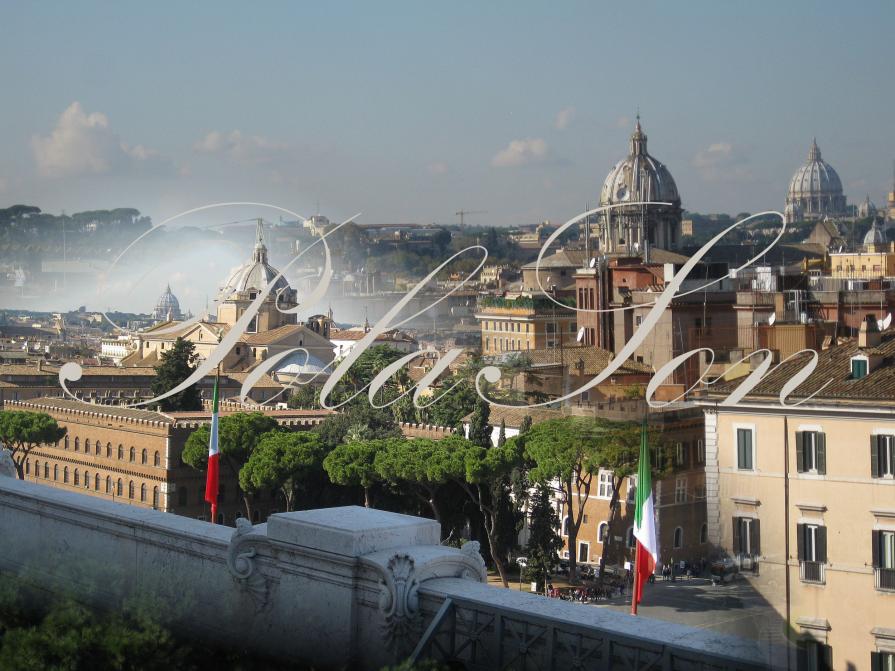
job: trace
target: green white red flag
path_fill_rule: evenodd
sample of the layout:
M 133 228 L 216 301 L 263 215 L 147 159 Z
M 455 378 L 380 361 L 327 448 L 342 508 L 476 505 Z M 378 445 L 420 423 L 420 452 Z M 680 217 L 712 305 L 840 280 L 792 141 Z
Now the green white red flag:
M 211 505 L 211 519 L 212 523 L 216 522 L 219 485 L 219 462 L 220 458 L 219 449 L 219 375 L 216 374 L 213 395 L 213 410 L 210 435 L 205 495 L 205 501 Z
M 641 431 L 641 442 L 638 469 L 638 478 L 636 490 L 636 503 L 634 525 L 634 534 L 637 546 L 636 551 L 635 581 L 632 609 L 636 614 L 636 605 L 642 601 L 643 585 L 654 572 L 658 558 L 658 547 L 655 522 L 654 503 L 651 480 L 650 454 L 648 443 L 646 422 L 644 421 Z

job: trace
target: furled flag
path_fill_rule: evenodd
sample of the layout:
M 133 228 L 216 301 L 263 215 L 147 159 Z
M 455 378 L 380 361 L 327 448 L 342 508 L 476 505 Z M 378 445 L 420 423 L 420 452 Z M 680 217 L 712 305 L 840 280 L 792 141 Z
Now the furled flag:
M 219 387 L 219 373 L 215 378 L 213 397 L 213 410 L 210 435 L 205 496 L 205 501 L 211 505 L 211 519 L 212 523 L 216 522 L 219 485 L 219 405 L 218 401 Z
M 634 535 L 637 541 L 634 594 L 632 601 L 632 611 L 636 613 L 636 606 L 642 599 L 643 586 L 655 570 L 658 557 L 658 545 L 656 537 L 654 502 L 651 481 L 650 456 L 647 435 L 647 426 L 644 420 L 641 431 L 641 441 L 636 492 L 636 504 L 634 526 Z

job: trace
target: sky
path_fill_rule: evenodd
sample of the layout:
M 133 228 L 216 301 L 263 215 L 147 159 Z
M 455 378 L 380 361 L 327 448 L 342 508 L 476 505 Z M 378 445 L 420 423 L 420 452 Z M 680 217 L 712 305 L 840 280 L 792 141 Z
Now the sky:
M 624 156 L 638 108 L 652 155 L 669 166 L 687 210 L 732 213 L 783 208 L 786 188 L 815 136 L 826 160 L 838 171 L 850 202 L 883 201 L 893 182 L 895 89 L 893 82 L 895 2 L 610 3 L 594 2 L 383 2 L 4 3 L 0 8 L 0 82 L 4 91 L 0 144 L 0 207 L 25 202 L 52 212 L 133 206 L 159 221 L 190 208 L 221 201 L 267 202 L 308 215 L 318 211 L 336 220 L 361 212 L 362 223 L 456 223 L 459 209 L 482 211 L 467 218 L 468 223 L 505 226 L 568 219 L 598 200 L 601 184 L 612 165 Z

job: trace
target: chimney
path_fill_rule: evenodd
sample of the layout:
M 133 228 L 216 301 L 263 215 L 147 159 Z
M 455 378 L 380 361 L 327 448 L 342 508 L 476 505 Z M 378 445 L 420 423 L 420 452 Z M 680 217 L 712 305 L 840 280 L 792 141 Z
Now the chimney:
M 875 315 L 867 314 L 860 327 L 858 337 L 858 346 L 861 348 L 873 348 L 879 346 L 881 342 L 881 335 L 878 328 Z

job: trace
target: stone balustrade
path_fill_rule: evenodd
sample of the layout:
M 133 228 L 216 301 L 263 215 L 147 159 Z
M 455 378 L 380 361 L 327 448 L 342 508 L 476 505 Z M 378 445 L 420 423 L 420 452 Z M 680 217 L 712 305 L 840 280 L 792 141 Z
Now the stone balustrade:
M 147 509 L 119 504 L 8 477 L 0 477 L 0 570 L 16 574 L 49 592 L 66 592 L 91 605 L 108 608 L 127 600 L 146 599 L 160 620 L 179 633 L 213 643 L 306 663 L 318 668 L 378 669 L 410 655 L 462 660 L 469 669 L 491 669 L 495 658 L 508 668 L 647 668 L 647 660 L 660 660 L 659 669 L 720 668 L 742 670 L 763 668 L 757 644 L 704 631 L 488 586 L 477 542 L 458 549 L 439 545 L 440 525 L 431 520 L 358 507 L 331 508 L 272 515 L 267 523 L 253 526 L 243 519 L 235 529 Z

